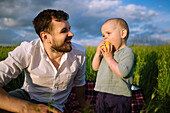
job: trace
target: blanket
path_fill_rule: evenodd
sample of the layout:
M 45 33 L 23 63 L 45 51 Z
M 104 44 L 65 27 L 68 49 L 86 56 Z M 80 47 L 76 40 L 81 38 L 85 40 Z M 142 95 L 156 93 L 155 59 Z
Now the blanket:
M 143 93 L 141 89 L 136 89 L 138 90 L 132 90 L 132 113 L 140 113 L 140 112 L 144 106 L 145 104 L 143 96 Z M 74 86 L 73 88 L 70 95 L 69 96 L 67 100 L 65 112 L 68 113 L 81 113 L 81 112 L 78 100 L 77 99 L 76 95 L 74 91 Z M 97 92 L 95 90 L 94 92 L 94 87 L 95 83 L 93 82 L 87 82 L 86 87 L 86 93 L 85 97 L 87 101 L 88 100 L 92 106 L 92 107 L 89 112 L 89 113 L 93 113 L 94 111 L 94 107 L 96 103 L 97 96 Z

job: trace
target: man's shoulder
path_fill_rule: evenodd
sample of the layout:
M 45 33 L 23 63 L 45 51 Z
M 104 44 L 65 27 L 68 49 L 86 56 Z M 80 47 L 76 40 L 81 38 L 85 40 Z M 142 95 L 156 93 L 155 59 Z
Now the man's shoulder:
M 85 53 L 86 49 L 82 46 L 78 44 L 72 42 L 72 49 L 73 51 Z
M 21 44 L 21 45 L 34 46 L 38 44 L 39 42 L 40 44 L 40 39 L 35 39 L 31 41 L 23 41 Z
M 24 48 L 25 51 L 29 52 L 33 51 L 38 48 L 40 48 L 40 41 L 42 40 L 38 39 L 35 39 L 29 42 L 27 41 L 22 42 L 20 45 L 23 49 Z

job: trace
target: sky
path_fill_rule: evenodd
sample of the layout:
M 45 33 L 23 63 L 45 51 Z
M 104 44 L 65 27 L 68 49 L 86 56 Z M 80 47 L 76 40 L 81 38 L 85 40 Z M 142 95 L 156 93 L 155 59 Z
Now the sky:
M 122 18 L 126 20 L 129 26 L 130 32 L 129 38 L 127 44 L 129 45 L 136 44 L 155 45 L 166 44 L 170 44 L 170 0 L 0 0 L 0 45 L 9 45 L 18 44 L 24 41 L 30 41 L 34 39 L 39 38 L 35 31 L 33 26 L 32 21 L 39 12 L 46 9 L 50 9 L 63 10 L 69 14 L 69 22 L 71 26 L 71 30 L 74 34 L 72 41 L 73 42 L 86 46 L 97 46 L 103 39 L 101 32 L 101 26 L 107 19 L 112 18 Z

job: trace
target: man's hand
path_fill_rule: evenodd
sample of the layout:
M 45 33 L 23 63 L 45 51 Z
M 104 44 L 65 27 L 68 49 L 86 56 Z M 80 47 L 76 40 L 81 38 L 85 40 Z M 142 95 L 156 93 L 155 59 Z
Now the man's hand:
M 28 104 L 24 107 L 26 108 L 22 108 L 24 109 L 19 112 L 21 113 L 62 113 L 62 112 L 54 108 L 52 108 L 43 104 L 35 104 L 28 102 Z
M 77 96 L 77 98 L 81 107 L 81 111 L 82 111 L 82 113 L 91 113 L 91 112 L 89 112 L 91 107 L 92 108 L 92 105 L 91 106 L 89 101 L 85 101 L 85 85 L 84 86 L 74 87 L 75 88 L 75 92 Z M 93 112 L 92 112 L 93 113 Z
M 4 89 L 0 87 L 0 111 L 1 109 L 3 110 L 12 112 L 23 113 L 51 113 L 49 112 L 54 113 L 62 113 L 62 112 L 56 109 L 50 108 L 50 107 L 43 104 L 35 104 L 28 101 L 17 98 L 9 95 Z
M 90 101 L 86 101 L 86 103 L 82 106 L 80 107 L 82 107 L 81 110 L 82 113 L 94 113 L 94 108 L 93 110 L 94 107 L 91 103 L 90 105 Z

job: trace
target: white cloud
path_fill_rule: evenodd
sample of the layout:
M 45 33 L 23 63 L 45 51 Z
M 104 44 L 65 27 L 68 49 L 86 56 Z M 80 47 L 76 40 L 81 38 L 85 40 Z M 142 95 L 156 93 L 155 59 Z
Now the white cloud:
M 148 11 L 148 15 L 152 16 L 156 16 L 160 14 L 155 12 L 156 11 L 150 10 Z
M 23 27 L 32 26 L 32 22 L 31 24 L 32 19 L 28 17 L 22 17 L 20 18 L 16 18 L 18 19 L 12 18 L 3 18 L 3 24 L 8 27 L 18 28 L 19 27 Z
M 96 46 L 104 39 L 101 37 L 94 37 L 96 38 L 88 39 L 78 39 L 80 40 L 73 39 L 72 41 L 78 44 L 88 46 Z
M 19 24 L 17 21 L 11 18 L 4 18 L 3 21 L 5 25 L 11 27 L 16 26 L 16 24 Z
M 128 11 L 132 12 L 136 12 L 138 10 L 142 11 L 140 10 L 146 10 L 146 7 L 134 5 L 135 4 L 130 4 L 125 7 L 121 6 L 123 7 L 119 7 L 122 8 Z
M 143 30 L 139 28 L 134 28 L 130 30 L 132 31 L 130 32 L 141 32 Z
M 123 2 L 119 0 L 120 1 L 116 0 L 115 1 L 109 0 L 93 0 L 89 3 L 88 7 L 90 10 L 101 11 L 105 10 L 111 7 L 119 5 Z
M 158 13 L 155 13 L 157 12 L 151 10 L 147 12 L 147 8 L 145 6 L 141 6 L 132 4 L 130 4 L 126 6 L 121 6 L 116 9 L 112 14 L 114 16 L 126 18 L 128 20 L 132 22 L 144 22 L 144 21 L 146 22 L 152 20 L 152 18 L 158 15 Z
M 52 7 L 53 8 L 57 9 L 61 9 L 67 12 L 72 15 L 73 14 L 84 11 L 86 11 L 89 3 L 88 0 L 70 0 L 72 1 L 66 0 L 61 0 L 63 1 L 59 0 L 57 0 L 53 2 Z

